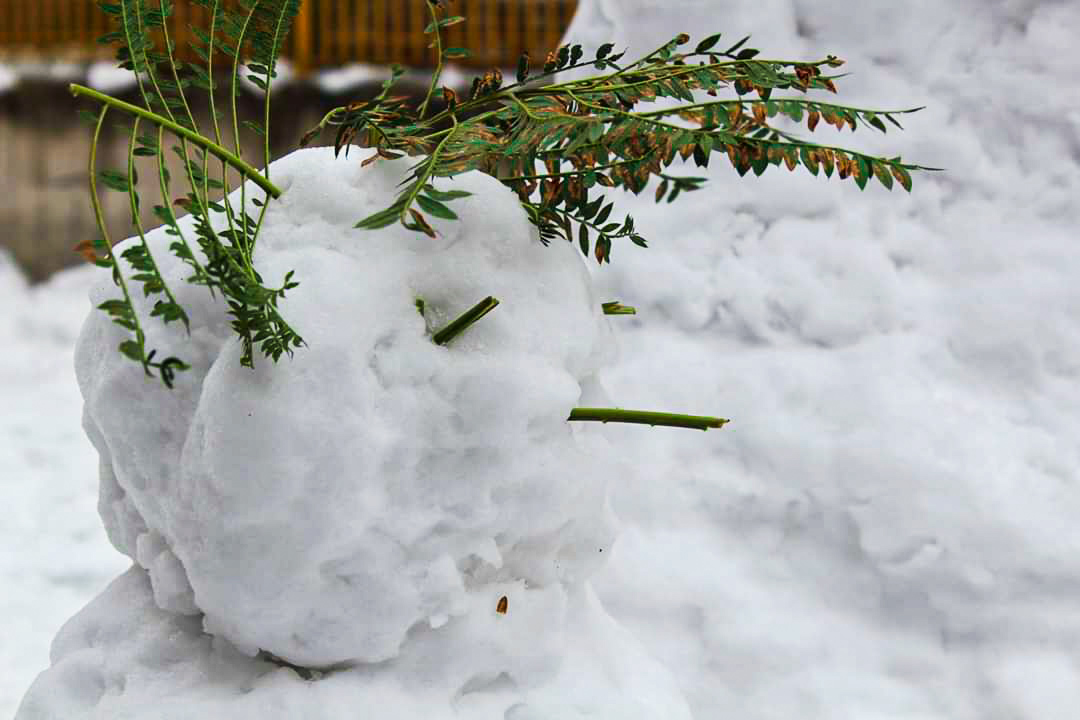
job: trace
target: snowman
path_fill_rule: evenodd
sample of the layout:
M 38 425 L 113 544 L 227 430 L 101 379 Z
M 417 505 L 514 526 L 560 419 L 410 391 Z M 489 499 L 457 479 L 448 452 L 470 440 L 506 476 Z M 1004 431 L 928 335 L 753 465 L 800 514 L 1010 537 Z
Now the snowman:
M 580 254 L 566 242 L 543 245 L 508 188 L 476 171 L 443 183 L 473 194 L 454 203 L 461 221 L 437 224 L 434 239 L 395 226 L 366 234 L 352 229 L 356 219 L 389 205 L 409 160 L 383 161 L 367 167 L 322 148 L 296 152 L 270 165 L 269 175 L 284 193 L 268 207 L 254 265 L 268 279 L 293 270 L 300 284 L 279 306 L 307 346 L 275 364 L 259 356 L 253 370 L 240 364 L 241 347 L 218 297 L 184 280 L 190 269 L 166 251 L 170 238 L 163 227 L 148 234 L 150 246 L 190 318 L 190 335 L 178 324 L 147 324 L 147 344 L 189 362 L 169 390 L 114 350 L 125 334 L 100 311 L 89 314 L 76 349 L 76 372 L 84 399 L 84 428 L 100 455 L 100 513 L 113 545 L 132 559 L 133 566 L 63 628 L 52 646 L 52 667 L 37 678 L 16 718 L 336 718 L 377 712 L 386 717 L 469 718 L 690 718 L 673 678 L 603 609 L 589 582 L 615 539 L 616 522 L 608 503 L 610 479 L 632 472 L 596 431 L 566 421 L 574 406 L 608 404 L 596 373 L 613 359 L 611 330 Z M 447 343 L 433 342 L 435 332 L 488 295 L 499 306 Z M 90 299 L 97 306 L 115 291 L 104 273 Z

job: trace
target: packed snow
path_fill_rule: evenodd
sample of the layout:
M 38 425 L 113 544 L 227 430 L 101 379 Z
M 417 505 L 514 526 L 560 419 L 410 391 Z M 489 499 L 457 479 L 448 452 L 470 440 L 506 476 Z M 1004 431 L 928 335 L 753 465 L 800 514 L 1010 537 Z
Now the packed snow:
M 356 158 L 318 167 L 320 188 L 294 181 L 279 202 L 283 213 L 311 210 L 303 224 L 267 240 L 260 257 L 270 278 L 294 267 L 302 283 L 287 300 L 311 345 L 279 365 L 244 372 L 212 306 L 191 289 L 184 298 L 202 309 L 192 344 L 167 345 L 197 366 L 178 382 L 172 405 L 141 407 L 119 380 L 132 370 L 110 356 L 105 319 L 90 316 L 78 349 L 89 433 L 105 451 L 102 515 L 114 543 L 137 561 L 56 635 L 49 669 L 27 693 L 18 717 L 165 717 L 342 717 L 375 700 L 390 715 L 471 718 L 587 717 L 590 707 L 621 717 L 682 718 L 681 694 L 695 718 L 1066 719 L 1080 711 L 1080 528 L 1080 410 L 1080 250 L 1075 246 L 1080 209 L 1080 93 L 1070 52 L 1080 21 L 1076 4 L 1026 1 L 883 4 L 796 1 L 670 2 L 584 1 L 568 38 L 592 46 L 613 39 L 647 52 L 680 31 L 752 38 L 768 57 L 817 58 L 831 52 L 847 60 L 839 101 L 862 107 L 928 107 L 904 120 L 906 133 L 817 136 L 948 170 L 917 177 L 912 195 L 777 170 L 740 180 L 725 162 L 714 161 L 707 187 L 668 206 L 622 196 L 651 247 L 615 246 L 610 265 L 584 271 L 567 246 L 535 247 L 525 225 L 490 204 L 481 222 L 439 225 L 439 240 L 405 239 L 406 249 L 357 233 L 316 239 L 365 215 Z M 82 268 L 31 289 L 9 268 L 0 280 L 10 312 L 3 320 L 6 415 L 3 452 L 14 472 L 2 487 L 16 522 L 0 527 L 4 617 L 26 619 L 3 630 L 4 701 L 12 711 L 36 672 L 55 628 L 123 569 L 92 512 L 98 462 L 78 429 L 79 397 L 70 366 L 82 292 L 103 287 L 99 272 Z M 352 652 L 377 625 L 361 613 L 307 649 L 280 630 L 297 621 L 297 601 L 275 604 L 265 578 L 290 566 L 317 589 L 321 564 L 374 536 L 393 532 L 402 573 L 383 592 L 407 599 L 396 626 L 409 626 L 395 655 L 375 664 Z M 592 541 L 605 559 L 571 551 L 578 570 L 559 576 L 553 546 L 523 552 L 542 566 L 516 566 L 503 541 L 470 548 L 465 536 L 505 528 L 542 535 L 548 503 L 572 507 L 568 517 L 610 520 Z M 395 274 L 455 287 L 430 297 L 444 320 L 489 293 L 504 303 L 445 349 L 418 342 L 428 329 L 406 293 L 387 298 Z M 558 425 L 557 412 L 585 403 L 719 415 L 734 422 L 710 433 L 648 427 Z M 423 497 L 393 484 L 392 478 L 423 476 L 401 464 L 441 449 L 485 448 L 469 482 L 455 475 Z M 418 507 L 425 497 L 444 514 L 446 549 L 476 559 L 435 573 L 424 524 L 381 522 L 380 508 Z M 488 463 L 524 476 L 516 490 L 542 492 L 543 503 L 500 493 L 527 521 L 456 514 L 483 490 L 515 481 L 483 472 Z M 412 429 L 435 433 L 406 439 L 384 419 L 413 411 L 454 386 L 469 400 Z M 249 655 L 257 647 L 303 662 L 353 660 L 354 667 L 310 679 Z M 229 568 L 211 549 L 229 540 L 228 517 L 265 548 L 229 546 L 259 568 Z M 318 592 L 305 602 L 311 629 L 331 625 L 351 611 Z M 638 309 L 637 317 L 595 317 L 598 302 L 617 299 Z M 318 307 L 328 301 L 395 308 L 390 317 L 344 311 Z M 516 253 L 493 257 L 493 237 L 501 226 L 521 243 Z M 451 418 L 464 410 L 491 435 L 467 438 Z M 305 515 L 325 525 L 311 546 L 295 548 Z M 530 452 L 547 452 L 550 472 L 529 486 Z M 388 460 L 344 483 L 343 462 L 367 463 L 372 456 Z M 474 250 L 477 259 L 433 268 L 454 247 Z M 282 180 L 302 172 L 311 153 L 284 160 Z M 390 260 L 409 252 L 433 261 L 407 270 Z M 607 486 L 616 522 L 588 492 Z M 345 176 L 357 179 L 332 197 L 318 194 Z M 377 372 L 360 361 L 370 357 L 400 358 Z M 111 402 L 140 411 L 142 420 L 118 418 Z M 309 492 L 289 497 L 290 477 L 304 477 Z M 232 597 L 262 622 L 233 618 Z M 520 260 L 516 282 L 493 268 Z M 373 272 L 360 260 L 369 254 L 388 264 Z M 283 433 L 283 406 L 301 417 Z M 198 442 L 175 448 L 184 425 Z M 373 577 L 392 560 L 372 553 Z M 409 392 L 409 381 L 426 373 L 433 381 Z M 320 411 L 354 410 L 327 424 Z M 168 477 L 191 480 L 182 498 Z M 453 659 L 467 636 L 484 639 Z M 386 398 L 378 414 L 363 407 L 374 397 Z M 340 371 L 332 392 L 320 372 Z M 380 331 L 395 338 L 374 352 Z M 490 603 L 506 595 L 505 616 Z

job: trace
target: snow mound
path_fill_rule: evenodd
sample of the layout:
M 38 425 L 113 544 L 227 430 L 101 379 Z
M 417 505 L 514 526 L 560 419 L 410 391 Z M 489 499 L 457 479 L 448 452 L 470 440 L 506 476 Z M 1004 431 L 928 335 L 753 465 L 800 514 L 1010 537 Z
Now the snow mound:
M 169 391 L 115 351 L 124 334 L 99 311 L 89 316 L 77 347 L 76 371 L 85 401 L 84 425 L 101 457 L 100 511 L 113 544 L 149 571 L 158 607 L 178 613 L 206 613 L 205 627 L 253 656 L 260 649 L 305 667 L 395 658 L 410 631 L 474 613 L 470 599 L 485 588 L 503 588 L 484 605 L 493 612 L 506 583 L 521 583 L 515 614 L 545 613 L 555 628 L 562 611 L 562 587 L 580 584 L 597 567 L 613 535 L 604 477 L 586 439 L 565 421 L 606 356 L 610 331 L 581 260 L 567 243 L 543 247 L 509 191 L 489 177 L 474 173 L 441 184 L 475 193 L 454 205 L 462 221 L 444 224 L 437 240 L 393 228 L 375 233 L 352 230 L 353 222 L 387 205 L 407 166 L 403 161 L 362 169 L 357 158 L 335 160 L 329 148 L 297 152 L 273 164 L 269 175 L 285 192 L 267 213 L 255 262 L 270 284 L 294 268 L 300 284 L 280 305 L 281 312 L 309 344 L 276 365 L 257 355 L 255 370 L 244 368 L 222 304 L 203 289 L 182 282 L 189 271 L 164 250 L 169 237 L 160 228 L 148 236 L 166 277 L 191 316 L 190 340 L 179 326 L 146 322 L 149 345 L 192 364 Z M 499 307 L 445 347 L 433 344 L 430 334 L 489 294 L 501 300 Z M 95 305 L 117 294 L 105 274 L 91 293 Z M 417 296 L 426 302 L 426 318 L 414 306 Z
M 242 720 L 271 717 L 287 720 L 334 720 L 355 716 L 365 707 L 378 707 L 381 716 L 398 718 L 514 720 L 609 718 L 636 720 L 689 720 L 690 715 L 665 670 L 645 654 L 638 643 L 605 613 L 586 583 L 563 596 L 552 588 L 541 592 L 546 603 L 566 618 L 565 630 L 547 637 L 533 632 L 534 612 L 517 613 L 514 599 L 506 616 L 488 612 L 473 612 L 466 621 L 445 626 L 448 638 L 468 636 L 473 642 L 456 649 L 432 632 L 422 633 L 391 666 L 361 667 L 307 677 L 267 661 L 247 658 L 225 641 L 202 633 L 198 619 L 162 611 L 156 604 L 146 572 L 133 566 L 64 626 L 52 644 L 52 669 L 39 677 L 25 697 L 17 716 L 19 720 L 69 720 L 73 718 L 187 720 Z M 520 682 L 522 671 L 557 646 L 564 657 L 545 685 L 534 688 Z

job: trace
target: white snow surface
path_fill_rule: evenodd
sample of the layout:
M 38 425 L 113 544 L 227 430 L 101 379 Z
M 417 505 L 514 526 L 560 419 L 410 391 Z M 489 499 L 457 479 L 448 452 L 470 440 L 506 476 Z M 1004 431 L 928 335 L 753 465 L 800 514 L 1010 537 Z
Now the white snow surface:
M 912 195 L 778 171 L 740 180 L 725 162 L 714 160 L 707 188 L 666 207 L 623 196 L 651 247 L 615 246 L 612 265 L 590 271 L 597 301 L 620 299 L 640 314 L 611 319 L 620 354 L 599 376 L 613 406 L 723 415 L 734 421 L 718 433 L 610 425 L 573 433 L 593 445 L 594 473 L 608 477 L 621 531 L 592 580 L 598 601 L 672 673 L 695 718 L 872 718 L 1065 720 L 1080 713 L 1080 528 L 1080 409 L 1080 251 L 1076 244 L 1080 206 L 1080 92 L 1070 49 L 1080 25 L 1080 5 L 1026 0 L 886 3 L 732 0 L 719 13 L 712 2 L 583 1 L 570 37 L 591 46 L 613 39 L 647 52 L 684 29 L 697 37 L 719 30 L 732 42 L 750 32 L 766 57 L 818 58 L 829 52 L 848 60 L 838 101 L 861 107 L 929 107 L 903 120 L 907 133 L 840 135 L 819 127 L 819 138 L 948 169 L 944 174 L 916 176 Z M 86 305 L 73 309 L 73 295 L 101 278 L 84 268 L 32 289 L 9 270 L 0 281 L 9 308 L 3 319 L 5 398 L 16 412 L 5 417 L 3 493 L 16 522 L 0 525 L 3 616 L 32 620 L 4 624 L 0 700 L 11 709 L 38 668 L 51 630 L 118 571 L 91 512 L 93 455 L 77 429 L 79 401 L 64 358 Z M 437 637 L 421 623 L 388 665 L 400 673 L 332 672 L 312 684 L 202 633 L 201 618 L 160 611 L 154 593 L 180 606 L 185 593 L 135 567 L 68 623 L 53 645 L 52 664 L 27 695 L 18 717 L 133 717 L 151 707 L 163 717 L 339 717 L 374 699 L 399 717 L 429 713 L 417 639 Z M 566 668 L 583 668 L 580 693 L 633 687 L 632 673 L 652 674 L 647 658 L 629 641 L 622 666 L 574 653 L 618 648 L 585 585 L 564 594 L 566 638 L 585 622 L 601 638 L 566 643 L 560 674 L 543 686 L 569 693 Z M 479 673 L 446 716 L 523 718 L 521 686 Z M 295 266 L 301 283 L 287 301 L 297 308 L 323 281 L 283 251 L 269 278 Z M 503 304 L 462 337 L 509 331 Z M 174 531 L 164 521 L 141 552 L 151 568 Z M 545 625 L 539 621 L 513 651 L 544 655 Z M 488 598 L 440 628 L 493 618 Z M 316 352 L 315 343 L 281 365 L 291 373 Z M 209 348 L 225 335 L 220 328 L 194 337 Z M 490 274 L 474 290 L 496 295 Z M 271 380 L 264 362 L 248 382 Z M 405 310 L 392 328 L 411 332 Z M 157 577 L 179 577 L 162 562 Z M 653 699 L 671 697 L 659 682 Z

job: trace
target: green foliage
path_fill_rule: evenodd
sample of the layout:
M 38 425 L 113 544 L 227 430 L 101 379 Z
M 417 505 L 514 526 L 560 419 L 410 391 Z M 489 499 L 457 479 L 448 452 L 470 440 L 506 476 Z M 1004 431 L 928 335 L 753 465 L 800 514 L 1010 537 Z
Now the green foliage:
M 193 48 L 204 64 L 177 61 L 166 23 L 174 11 L 171 0 L 122 0 L 118 3 L 100 2 L 101 9 L 113 18 L 115 29 L 98 40 L 105 44 L 116 43 L 119 66 L 136 72 L 141 105 L 133 105 L 75 84 L 72 93 L 101 103 L 90 156 L 90 189 L 101 237 L 78 248 L 93 263 L 109 268 L 122 297 L 106 301 L 99 307 L 133 336 L 118 347 L 125 356 L 141 364 L 148 376 L 154 369 L 170 388 L 176 372 L 189 367 L 175 356 L 155 362 L 156 351 L 146 347 L 146 334 L 131 299 L 131 283 L 141 284 L 145 296 L 157 298 L 149 315 L 167 324 L 178 320 L 187 328 L 190 320 L 162 275 L 141 223 L 137 158 L 154 158 L 154 175 L 165 203 L 152 209 L 173 239 L 168 249 L 192 270 L 187 282 L 206 286 L 211 294 L 222 293 L 233 327 L 243 343 L 242 364 L 254 366 L 253 349 L 257 344 L 265 355 L 275 360 L 304 343 L 277 311 L 277 302 L 297 284 L 289 272 L 280 287 L 267 287 L 252 265 L 253 255 L 268 199 L 281 193 L 269 180 L 266 168 L 261 173 L 242 159 L 236 98 L 241 56 L 248 58 L 248 79 L 266 91 L 270 88 L 282 45 L 299 7 L 299 0 L 241 0 L 237 10 L 226 10 L 220 0 L 194 0 L 210 11 L 210 29 L 192 28 L 199 41 Z M 100 209 L 96 179 L 107 189 L 127 193 L 138 241 L 116 257 Z M 95 168 L 101 124 L 111 108 L 132 119 L 125 170 Z M 227 150 L 217 118 L 212 66 L 221 54 L 233 65 L 229 90 L 234 151 Z M 245 188 L 238 209 L 228 199 L 228 167 L 234 168 L 265 191 L 258 219 L 248 215 Z M 190 87 L 208 92 L 213 120 L 212 134 L 200 131 L 187 101 Z M 165 132 L 179 141 L 170 148 L 180 157 L 188 189 L 174 199 L 171 178 L 165 166 Z M 245 121 L 241 124 L 264 137 L 264 167 L 269 165 L 270 92 L 266 92 L 262 122 Z M 193 238 L 181 228 L 172 206 L 182 206 L 192 217 Z M 211 223 L 211 212 L 223 213 L 228 227 L 218 232 Z M 208 165 L 211 154 L 221 161 L 220 179 L 215 179 Z M 141 121 L 154 125 L 157 133 L 138 134 Z M 211 191 L 223 193 L 220 200 L 212 199 Z M 191 243 L 201 250 L 202 262 Z
M 501 73 L 494 69 L 475 79 L 467 100 L 444 88 L 445 110 L 429 118 L 425 114 L 446 54 L 437 35 L 442 22 L 461 18 L 439 18 L 442 3 L 429 2 L 438 66 L 424 105 L 412 113 L 400 98 L 385 98 L 335 109 L 304 139 L 308 141 L 329 124 L 337 126 L 337 147 L 352 142 L 377 149 L 370 161 L 402 154 L 422 155 L 393 205 L 360 221 L 356 227 L 373 230 L 398 222 L 411 230 L 434 234 L 425 215 L 452 220 L 452 211 L 431 202 L 432 180 L 476 169 L 493 176 L 515 191 L 545 244 L 556 236 L 578 244 L 584 254 L 609 263 L 612 246 L 623 239 L 647 247 L 629 215 L 615 221 L 615 203 L 604 196 L 607 188 L 622 188 L 639 195 L 654 177 L 659 179 L 655 200 L 673 202 L 683 193 L 701 189 L 705 178 L 673 175 L 665 172 L 678 158 L 706 168 L 715 154 L 725 155 L 740 176 L 783 165 L 791 171 L 800 165 L 813 174 L 851 178 L 861 190 L 873 176 L 890 191 L 895 181 L 910 192 L 912 171 L 935 169 L 800 139 L 770 122 L 782 118 L 805 124 L 812 133 L 822 119 L 840 129 L 866 125 L 886 133 L 885 120 L 900 128 L 896 117 L 922 108 L 885 111 L 851 107 L 797 96 L 774 96 L 774 91 L 838 91 L 828 70 L 844 63 L 833 55 L 814 62 L 758 59 L 759 50 L 745 47 L 748 36 L 720 52 L 720 34 L 707 37 L 689 51 L 681 50 L 691 39 L 682 34 L 638 60 L 620 66 L 624 53 L 612 54 L 615 45 L 605 43 L 588 59 L 582 45 L 569 45 L 549 53 L 538 72 L 527 54 L 519 59 L 515 83 L 504 85 Z M 604 73 L 568 82 L 553 82 L 553 74 L 589 66 Z M 658 110 L 642 111 L 639 104 L 671 97 L 679 103 Z M 695 91 L 714 97 L 731 87 L 738 97 L 699 102 Z

